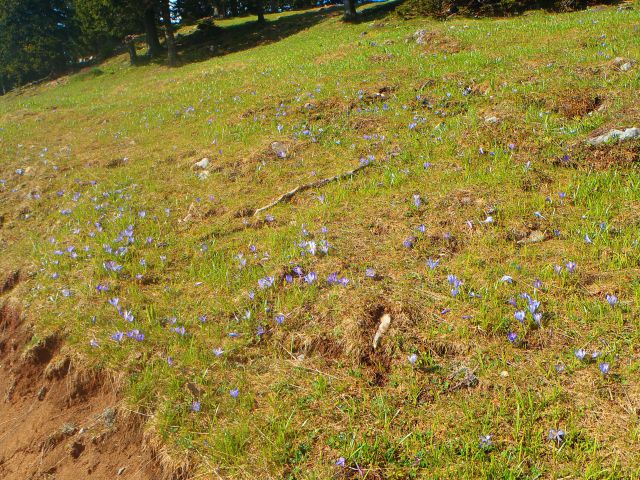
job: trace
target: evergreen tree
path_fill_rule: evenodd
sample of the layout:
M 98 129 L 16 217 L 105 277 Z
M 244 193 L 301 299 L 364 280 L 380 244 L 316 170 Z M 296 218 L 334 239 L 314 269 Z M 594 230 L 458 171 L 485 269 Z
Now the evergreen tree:
M 80 38 L 80 42 L 87 53 L 105 56 L 111 53 L 116 46 L 120 45 L 126 36 L 140 32 L 143 28 L 142 3 L 128 0 L 74 0 L 75 15 L 82 34 Z
M 77 30 L 74 23 L 72 4 L 66 0 L 0 0 L 0 77 L 3 89 L 7 89 L 64 72 L 75 60 L 77 49 Z

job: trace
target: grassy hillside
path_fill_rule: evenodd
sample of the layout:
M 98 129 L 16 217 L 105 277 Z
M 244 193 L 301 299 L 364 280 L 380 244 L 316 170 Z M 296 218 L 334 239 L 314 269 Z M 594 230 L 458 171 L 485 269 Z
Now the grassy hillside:
M 639 381 L 640 219 L 639 140 L 590 148 L 584 139 L 612 128 L 640 126 L 639 6 L 629 9 L 609 7 L 558 16 L 539 12 L 508 19 L 399 20 L 370 9 L 360 25 L 341 24 L 337 9 L 268 18 L 278 26 L 259 33 L 250 24 L 224 23 L 220 44 L 202 44 L 183 53 L 184 65 L 174 70 L 155 64 L 130 69 L 124 56 L 69 78 L 0 98 L 0 272 L 21 271 L 20 295 L 38 329 L 34 344 L 52 335 L 64 337 L 77 362 L 115 371 L 124 377 L 130 408 L 149 417 L 148 430 L 164 442 L 172 463 L 189 465 L 196 478 L 639 478 L 640 470 Z M 304 191 L 256 216 L 253 212 L 291 189 L 364 166 L 352 176 Z M 375 350 L 371 344 L 384 313 L 392 319 Z M 550 430 L 566 432 L 549 440 Z M 204 170 L 194 164 L 208 158 Z

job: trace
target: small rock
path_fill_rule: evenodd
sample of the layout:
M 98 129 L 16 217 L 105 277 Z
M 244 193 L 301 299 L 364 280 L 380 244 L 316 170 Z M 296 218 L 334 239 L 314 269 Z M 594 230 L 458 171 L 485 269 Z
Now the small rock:
M 39 401 L 45 400 L 44 399 L 46 395 L 47 391 L 47 390 L 46 386 L 42 386 L 39 390 L 37 394 L 37 397 Z
M 197 173 L 197 178 L 200 180 L 205 180 L 210 177 L 210 173 L 208 170 L 204 170 L 202 171 Z
M 103 411 L 102 416 L 101 414 L 104 424 L 104 426 L 109 429 L 114 427 L 116 418 L 116 411 L 113 407 L 108 407 Z
M 499 123 L 499 118 L 495 116 L 488 116 L 490 117 L 486 117 L 484 121 L 488 124 L 495 124 Z
M 536 230 L 534 230 L 529 233 L 526 237 L 522 239 L 517 242 L 519 244 L 526 244 L 539 243 L 545 240 L 545 235 L 542 231 Z
M 621 57 L 616 57 L 612 62 L 615 67 L 624 72 L 631 70 L 631 69 L 635 63 L 635 61 L 627 58 Z
M 500 375 L 502 378 L 506 378 L 509 377 L 509 373 L 506 371 L 502 371 L 501 370 Z
M 127 467 L 120 467 L 117 471 L 117 475 L 119 476 L 123 474 L 125 472 L 126 468 Z
M 205 169 L 209 166 L 210 160 L 206 157 L 201 160 L 197 162 L 194 164 L 194 168 L 199 169 Z
M 640 128 L 632 127 L 624 130 L 620 130 L 614 129 L 605 134 L 587 140 L 586 142 L 591 145 L 595 146 L 603 144 L 608 142 L 612 140 L 616 140 L 619 142 L 633 139 L 640 138 Z
M 77 429 L 78 429 L 76 425 L 72 423 L 66 423 L 64 424 L 63 424 L 60 430 L 60 431 L 63 435 L 70 436 L 76 433 Z

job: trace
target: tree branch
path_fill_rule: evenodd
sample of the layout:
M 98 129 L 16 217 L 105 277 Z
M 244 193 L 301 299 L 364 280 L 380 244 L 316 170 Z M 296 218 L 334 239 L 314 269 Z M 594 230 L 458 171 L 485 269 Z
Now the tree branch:
M 254 215 L 255 217 L 260 213 L 277 205 L 278 204 L 289 200 L 298 193 L 309 189 L 323 186 L 331 182 L 339 180 L 353 176 L 356 173 L 371 165 L 373 163 L 368 163 L 361 165 L 354 169 L 331 177 L 298 186 L 290 191 L 285 193 L 269 204 L 255 210 Z

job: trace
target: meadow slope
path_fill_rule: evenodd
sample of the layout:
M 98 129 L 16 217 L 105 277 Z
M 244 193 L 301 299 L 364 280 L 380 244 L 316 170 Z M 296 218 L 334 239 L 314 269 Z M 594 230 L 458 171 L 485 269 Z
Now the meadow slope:
M 180 467 L 195 478 L 590 478 L 640 478 L 639 416 L 640 184 L 640 139 L 591 147 L 584 140 L 614 128 L 640 127 L 640 7 L 637 3 L 564 14 L 537 12 L 506 19 L 402 20 L 371 7 L 360 24 L 342 24 L 337 8 L 267 17 L 271 25 L 261 32 L 245 19 L 222 23 L 221 41 L 184 48 L 179 69 L 153 63 L 131 69 L 122 55 L 92 69 L 0 98 L 0 303 L 19 301 L 34 330 L 26 351 L 60 340 L 65 344 L 55 358 L 116 377 L 124 396 L 122 407 L 145 416 L 146 433 L 167 468 Z M 294 188 L 361 167 L 355 174 L 303 191 L 257 215 L 253 212 Z M 385 313 L 392 320 L 373 349 L 374 336 Z M 194 29 L 184 28 L 181 39 L 186 45 Z

